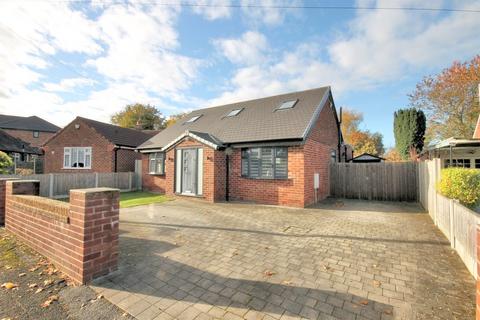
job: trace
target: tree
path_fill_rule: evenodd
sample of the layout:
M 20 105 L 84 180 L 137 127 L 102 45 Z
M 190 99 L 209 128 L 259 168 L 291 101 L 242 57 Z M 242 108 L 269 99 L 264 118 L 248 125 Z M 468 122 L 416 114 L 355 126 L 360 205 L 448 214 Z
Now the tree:
M 407 109 L 400 109 L 394 113 L 394 133 L 397 153 L 398 152 L 404 161 L 405 160 L 409 159 L 412 154 L 417 154 L 422 151 L 424 144 L 424 138 L 426 127 L 426 119 L 425 115 L 422 111 L 415 108 L 411 108 Z
M 457 137 L 468 138 L 472 137 L 480 109 L 478 97 L 478 93 L 480 80 L 480 55 L 476 55 L 471 61 L 462 63 L 458 62 L 454 62 L 449 68 L 445 69 L 438 75 L 425 77 L 421 82 L 417 84 L 416 89 L 409 96 L 411 106 L 425 111 L 428 119 L 426 135 L 426 141 L 436 141 L 452 137 Z
M 144 130 L 157 130 L 165 128 L 165 119 L 161 113 L 154 106 L 137 103 L 128 105 L 121 111 L 111 116 L 111 122 L 122 127 L 131 128 L 137 128 L 139 127 Z
M 401 156 L 398 151 L 394 148 L 390 148 L 385 154 L 384 157 L 387 161 L 396 162 L 402 161 L 403 160 Z
M 363 120 L 363 116 L 362 113 L 352 110 L 344 109 L 342 113 L 342 121 L 341 126 L 342 132 L 345 142 L 353 147 L 355 155 L 359 155 L 363 153 L 369 153 L 375 155 L 381 155 L 384 153 L 383 138 L 382 134 L 377 132 L 373 133 L 367 130 L 361 130 L 360 126 Z
M 186 111 L 181 113 L 175 114 L 169 116 L 165 123 L 165 127 L 168 127 L 172 125 L 178 121 L 180 119 L 187 115 Z
M 12 166 L 13 166 L 13 162 L 11 158 L 4 152 L 0 151 L 0 174 L 7 174 L 9 173 Z

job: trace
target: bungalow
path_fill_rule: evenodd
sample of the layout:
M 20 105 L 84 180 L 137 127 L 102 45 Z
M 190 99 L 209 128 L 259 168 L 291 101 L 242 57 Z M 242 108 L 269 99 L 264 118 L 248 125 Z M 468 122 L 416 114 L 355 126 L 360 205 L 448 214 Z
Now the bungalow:
M 345 154 L 341 131 L 330 87 L 285 94 L 193 111 L 143 144 L 138 148 L 143 155 L 143 188 L 169 195 L 199 197 L 211 202 L 235 200 L 259 203 L 304 207 L 328 196 L 329 192 L 329 162 L 343 161 Z
M 81 117 L 77 117 L 69 124 L 47 140 L 43 147 L 45 154 L 45 160 L 44 169 L 45 173 L 74 172 L 126 172 L 135 170 L 135 160 L 140 159 L 141 155 L 134 150 L 153 135 L 137 130 L 117 126 Z
M 43 151 L 39 148 L 33 147 L 27 142 L 13 136 L 9 134 L 3 130 L 0 130 L 0 151 L 3 151 L 16 161 L 25 161 L 29 158 L 41 156 Z

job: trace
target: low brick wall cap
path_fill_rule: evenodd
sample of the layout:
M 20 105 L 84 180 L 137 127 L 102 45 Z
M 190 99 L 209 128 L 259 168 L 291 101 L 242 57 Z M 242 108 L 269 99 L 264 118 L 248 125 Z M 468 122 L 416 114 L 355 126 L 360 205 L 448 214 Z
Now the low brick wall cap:
M 16 179 L 15 180 L 11 180 L 6 182 L 15 183 L 27 183 L 38 182 L 38 183 L 41 181 L 33 179 L 28 180 Z
M 1 179 L 0 177 L 0 181 L 8 181 L 19 180 L 20 178 L 13 177 L 11 178 L 6 178 L 2 177 Z
M 97 188 L 91 188 L 77 189 L 73 189 L 69 190 L 72 192 L 85 193 L 89 193 L 108 192 L 112 192 L 119 191 L 121 190 L 117 188 L 99 187 Z

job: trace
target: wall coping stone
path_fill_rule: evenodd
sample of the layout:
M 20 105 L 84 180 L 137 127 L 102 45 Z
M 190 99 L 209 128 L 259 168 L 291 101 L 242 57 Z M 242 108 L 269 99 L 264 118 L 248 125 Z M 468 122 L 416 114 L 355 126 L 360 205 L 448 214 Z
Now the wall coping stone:
M 92 188 L 74 189 L 70 189 L 70 192 L 83 193 L 90 193 L 105 192 L 109 192 L 120 191 L 120 189 L 116 188 L 100 187 L 96 187 L 98 188 Z

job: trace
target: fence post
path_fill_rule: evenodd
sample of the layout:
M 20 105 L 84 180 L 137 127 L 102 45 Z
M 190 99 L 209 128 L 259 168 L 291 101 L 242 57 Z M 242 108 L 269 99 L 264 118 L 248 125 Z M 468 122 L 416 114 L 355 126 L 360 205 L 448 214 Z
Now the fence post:
M 49 197 L 52 198 L 53 198 L 54 194 L 53 195 L 54 191 L 54 175 L 55 174 L 51 173 L 49 175 Z
M 129 182 L 128 180 L 129 186 L 129 191 L 132 191 L 133 175 L 133 172 L 129 172 L 128 179 L 129 177 Z
M 99 175 L 98 172 L 95 172 L 95 188 L 99 187 L 98 186 L 99 179 Z

